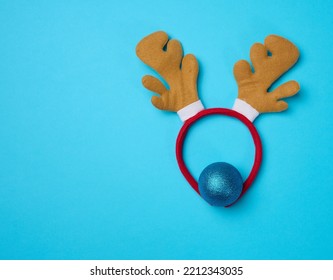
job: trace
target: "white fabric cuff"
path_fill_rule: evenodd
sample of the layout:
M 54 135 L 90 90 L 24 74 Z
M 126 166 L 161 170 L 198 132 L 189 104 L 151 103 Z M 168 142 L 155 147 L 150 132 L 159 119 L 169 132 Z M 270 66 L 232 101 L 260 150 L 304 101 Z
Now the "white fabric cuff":
M 259 115 L 259 112 L 246 102 L 242 100 L 237 98 L 235 101 L 235 102 L 232 109 L 240 113 L 246 117 L 246 118 L 252 122 L 256 119 L 255 118 Z
M 200 99 L 197 101 L 190 104 L 178 111 L 177 112 L 178 115 L 183 122 L 194 116 L 199 112 L 205 109 Z

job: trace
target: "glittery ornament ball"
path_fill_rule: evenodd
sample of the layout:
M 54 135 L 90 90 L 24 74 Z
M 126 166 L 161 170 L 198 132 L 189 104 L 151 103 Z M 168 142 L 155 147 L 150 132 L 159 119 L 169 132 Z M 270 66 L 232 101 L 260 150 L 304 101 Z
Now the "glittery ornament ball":
M 227 206 L 235 202 L 240 195 L 242 191 L 243 185 L 243 181 L 240 173 L 235 167 L 230 164 L 223 162 L 217 162 L 207 166 L 200 175 L 198 183 L 199 187 L 199 191 L 202 197 L 210 204 L 214 206 Z

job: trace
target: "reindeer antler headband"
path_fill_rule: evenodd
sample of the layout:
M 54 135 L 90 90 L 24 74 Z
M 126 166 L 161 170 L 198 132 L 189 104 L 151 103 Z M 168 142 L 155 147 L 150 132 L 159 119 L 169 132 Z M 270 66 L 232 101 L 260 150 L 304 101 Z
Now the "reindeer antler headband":
M 299 56 L 299 52 L 295 45 L 286 39 L 279 36 L 273 35 L 266 37 L 264 44 L 257 43 L 252 46 L 250 56 L 254 71 L 252 72 L 250 64 L 244 60 L 238 61 L 234 67 L 234 75 L 238 85 L 238 96 L 232 109 L 221 108 L 205 109 L 198 96 L 197 87 L 198 63 L 194 55 L 188 54 L 183 57 L 181 44 L 176 40 L 169 40 L 165 32 L 160 31 L 149 35 L 141 40 L 136 49 L 137 56 L 146 64 L 156 70 L 167 83 L 169 87 L 168 90 L 159 79 L 148 75 L 143 77 L 142 82 L 147 89 L 158 94 L 152 97 L 152 104 L 159 109 L 176 112 L 184 123 L 177 138 L 176 147 L 176 155 L 179 166 L 182 173 L 194 190 L 212 205 L 229 206 L 236 202 L 250 187 L 257 174 L 261 163 L 262 153 L 261 141 L 258 133 L 252 122 L 260 113 L 271 112 L 279 112 L 288 108 L 287 102 L 280 100 L 295 94 L 301 89 L 296 81 L 290 81 L 283 84 L 271 92 L 266 92 L 269 88 L 278 78 L 295 64 Z M 189 129 L 197 120 L 213 114 L 226 115 L 237 119 L 246 125 L 251 132 L 256 148 L 254 164 L 248 177 L 244 182 L 238 170 L 230 164 L 222 162 L 213 163 L 203 170 L 197 182 L 186 167 L 182 154 L 184 140 Z

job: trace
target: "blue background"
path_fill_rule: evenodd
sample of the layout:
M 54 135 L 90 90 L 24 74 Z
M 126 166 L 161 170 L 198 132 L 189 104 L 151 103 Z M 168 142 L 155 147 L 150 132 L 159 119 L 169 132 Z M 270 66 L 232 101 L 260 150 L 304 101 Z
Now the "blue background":
M 333 90 L 332 85 L 333 1 L 157 1 L 0 1 L 0 259 L 333 259 L 333 187 L 332 148 Z M 302 88 L 298 96 L 288 99 L 289 107 L 287 112 L 261 115 L 255 123 L 263 141 L 264 159 L 260 173 L 250 191 L 234 206 L 228 209 L 211 207 L 192 191 L 178 169 L 174 154 L 175 140 L 181 125 L 177 115 L 156 110 L 150 103 L 151 94 L 141 86 L 141 76 L 154 73 L 135 56 L 135 46 L 141 38 L 157 30 L 166 30 L 171 37 L 181 40 L 185 53 L 195 53 L 200 63 L 199 92 L 206 107 L 231 107 L 238 91 L 231 70 L 238 59 L 248 59 L 250 46 L 255 42 L 262 42 L 268 34 L 277 34 L 287 37 L 300 48 L 301 58 L 295 67 L 274 85 L 293 79 L 298 80 Z M 207 164 L 216 161 L 224 161 L 235 164 L 245 178 L 252 165 L 254 149 L 250 134 L 242 124 L 224 117 L 213 117 L 202 121 L 190 131 L 185 150 L 186 161 L 196 178 Z

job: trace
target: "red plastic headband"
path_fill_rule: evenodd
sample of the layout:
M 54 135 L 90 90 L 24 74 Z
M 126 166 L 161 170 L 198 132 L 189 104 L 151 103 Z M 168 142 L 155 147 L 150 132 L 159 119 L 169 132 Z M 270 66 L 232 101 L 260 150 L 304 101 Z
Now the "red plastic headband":
M 196 115 L 185 122 L 180 131 L 177 138 L 176 147 L 176 155 L 178 164 L 181 171 L 184 176 L 189 183 L 196 192 L 200 195 L 198 187 L 198 183 L 191 174 L 185 164 L 183 157 L 183 144 L 186 136 L 189 129 L 195 122 L 204 117 L 211 115 L 224 115 L 236 118 L 246 125 L 250 132 L 254 142 L 255 146 L 255 157 L 253 166 L 251 171 L 248 177 L 243 184 L 243 189 L 241 194 L 239 198 L 248 190 L 255 178 L 259 170 L 262 158 L 262 146 L 259 134 L 253 124 L 246 117 L 239 113 L 233 110 L 224 108 L 212 108 L 201 111 Z

